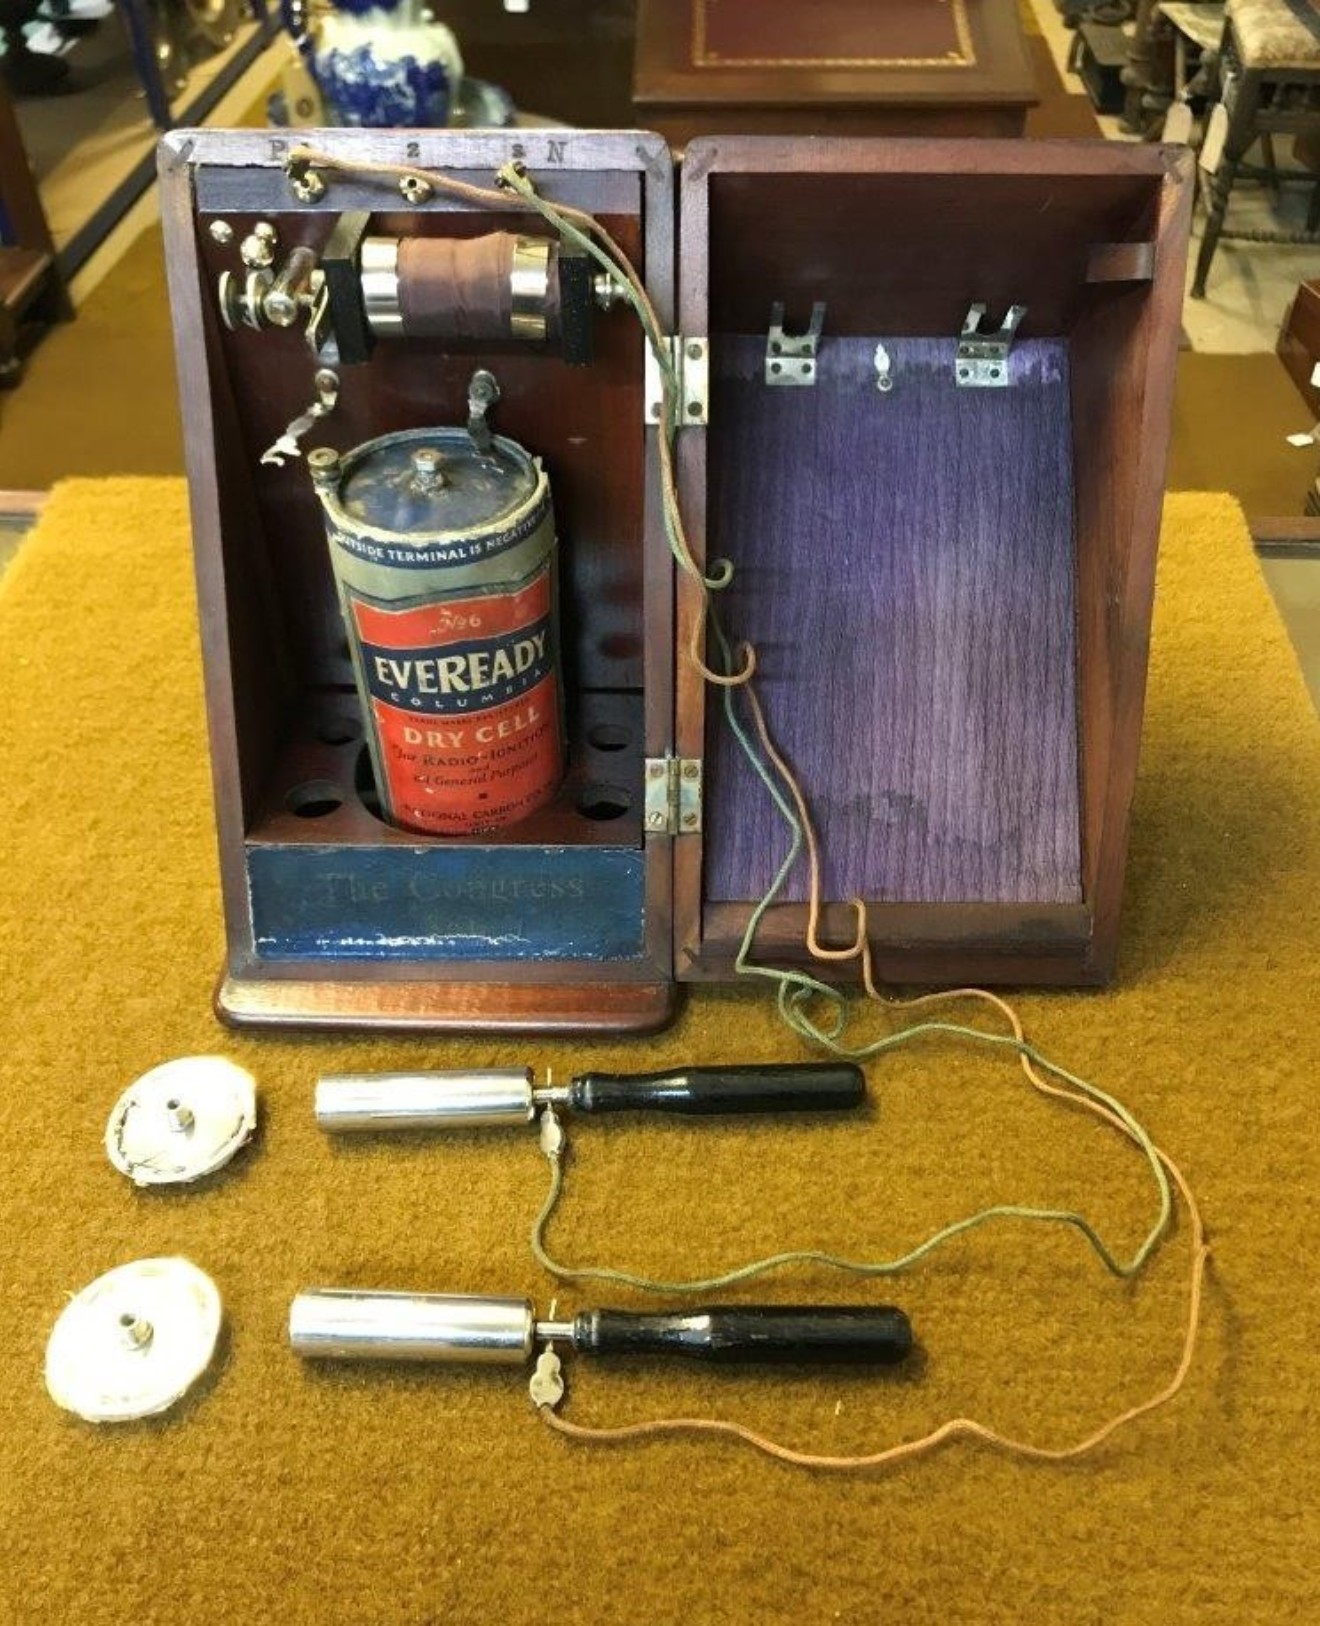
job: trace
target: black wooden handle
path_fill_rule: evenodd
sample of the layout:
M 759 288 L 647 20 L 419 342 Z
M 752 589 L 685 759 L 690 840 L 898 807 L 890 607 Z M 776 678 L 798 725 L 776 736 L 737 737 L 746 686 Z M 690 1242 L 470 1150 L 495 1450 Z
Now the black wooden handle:
M 865 1101 L 865 1079 L 859 1067 L 849 1063 L 689 1067 L 663 1072 L 626 1074 L 588 1073 L 574 1077 L 570 1086 L 572 1107 L 583 1112 L 654 1110 L 686 1114 L 719 1114 L 852 1109 Z
M 719 1363 L 762 1362 L 843 1363 L 889 1365 L 905 1359 L 912 1346 L 911 1326 L 905 1313 L 895 1307 L 743 1306 L 708 1306 L 675 1313 L 638 1313 L 609 1310 L 584 1311 L 575 1318 L 573 1340 L 577 1350 L 600 1354 L 673 1354 Z

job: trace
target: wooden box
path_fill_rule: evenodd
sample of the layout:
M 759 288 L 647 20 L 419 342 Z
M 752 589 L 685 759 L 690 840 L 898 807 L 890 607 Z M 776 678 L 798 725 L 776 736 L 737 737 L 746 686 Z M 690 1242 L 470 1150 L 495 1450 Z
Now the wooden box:
M 878 969 L 897 981 L 1099 983 L 1113 967 L 1137 749 L 1192 179 L 1184 153 L 1145 146 L 727 138 L 694 143 L 677 180 L 664 142 L 638 134 L 329 131 L 310 139 L 339 158 L 428 166 L 480 185 L 516 155 L 544 197 L 597 213 L 641 267 L 663 326 L 681 336 L 689 414 L 676 436 L 680 502 L 696 553 L 736 567 L 722 610 L 730 629 L 757 642 L 769 725 L 799 771 L 824 839 L 828 932 L 849 938 L 852 895 L 868 898 Z M 528 221 L 436 196 L 404 205 L 388 178 L 330 173 L 323 198 L 299 203 L 285 174 L 286 141 L 263 133 L 174 132 L 161 144 L 163 199 L 192 499 L 228 948 L 217 1004 L 233 1022 L 465 1027 L 641 1029 L 666 1020 L 679 982 L 731 978 L 738 939 L 785 848 L 785 834 L 685 654 L 697 602 L 666 547 L 644 345 L 626 308 L 597 318 L 595 361 L 583 368 L 514 342 L 480 352 L 503 386 L 498 427 L 544 458 L 556 494 L 571 769 L 555 804 L 496 838 L 433 839 L 386 827 L 376 815 L 322 529 L 304 464 L 262 465 L 259 455 L 310 399 L 313 359 L 299 335 L 226 330 L 217 317 L 216 282 L 235 252 L 215 239 L 269 220 L 283 245 L 322 249 L 341 212 L 371 209 L 373 229 L 457 236 Z M 317 437 L 344 450 L 387 430 L 463 422 L 472 348 L 401 340 L 344 370 L 340 402 Z M 971 305 L 1026 310 L 996 379 L 968 388 L 960 333 Z M 804 893 L 798 871 L 756 938 L 761 957 L 803 962 Z M 792 336 L 824 305 L 809 381 L 781 386 L 769 328 L 776 303 Z
M 725 133 L 864 135 L 1021 136 L 1027 112 L 1038 100 L 1016 0 L 818 0 L 808 6 L 795 0 L 639 0 L 632 100 L 638 120 L 680 147 L 698 135 Z

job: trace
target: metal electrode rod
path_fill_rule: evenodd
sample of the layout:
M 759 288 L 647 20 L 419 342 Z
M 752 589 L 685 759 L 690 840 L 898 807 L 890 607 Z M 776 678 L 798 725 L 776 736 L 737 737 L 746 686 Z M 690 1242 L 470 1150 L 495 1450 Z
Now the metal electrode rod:
M 694 1067 L 642 1074 L 588 1073 L 576 1076 L 567 1087 L 535 1088 L 530 1069 L 331 1075 L 318 1080 L 315 1099 L 316 1120 L 326 1130 L 336 1132 L 527 1124 L 543 1106 L 563 1106 L 585 1114 L 642 1109 L 692 1115 L 855 1109 L 865 1101 L 865 1080 L 853 1063 L 832 1063 Z
M 350 1132 L 445 1128 L 455 1124 L 473 1127 L 531 1123 L 539 1104 L 529 1067 L 431 1073 L 340 1074 L 320 1078 L 315 1089 L 315 1116 L 320 1127 L 332 1132 Z
M 289 1339 L 296 1354 L 317 1359 L 402 1360 L 441 1363 L 522 1364 L 530 1359 L 537 1343 L 564 1342 L 580 1353 L 605 1354 L 677 1355 L 705 1361 L 888 1365 L 903 1359 L 913 1346 L 908 1317 L 895 1307 L 785 1306 L 707 1306 L 657 1313 L 586 1309 L 569 1321 L 537 1321 L 529 1300 L 474 1296 L 320 1289 L 299 1294 L 290 1307 Z

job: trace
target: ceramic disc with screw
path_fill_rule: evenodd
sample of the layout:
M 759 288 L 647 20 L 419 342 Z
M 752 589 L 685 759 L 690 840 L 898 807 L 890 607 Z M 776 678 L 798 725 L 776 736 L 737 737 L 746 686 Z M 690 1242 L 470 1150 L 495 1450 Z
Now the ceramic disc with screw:
M 212 1279 L 187 1260 L 176 1256 L 133 1261 L 103 1274 L 72 1298 L 57 1320 L 47 1343 L 45 1376 L 48 1392 L 59 1406 L 91 1422 L 125 1421 L 159 1414 L 180 1400 L 210 1366 L 221 1326 L 221 1302 Z
M 117 1101 L 106 1126 L 105 1145 L 112 1164 L 139 1185 L 186 1183 L 200 1179 L 226 1164 L 251 1136 L 256 1124 L 255 1082 L 249 1072 L 219 1056 L 193 1056 L 167 1062 L 142 1075 Z

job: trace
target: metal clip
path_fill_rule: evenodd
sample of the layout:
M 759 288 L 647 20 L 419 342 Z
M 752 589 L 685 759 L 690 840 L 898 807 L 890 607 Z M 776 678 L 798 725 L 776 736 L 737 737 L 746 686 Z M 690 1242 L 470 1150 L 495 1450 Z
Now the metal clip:
M 339 391 L 339 376 L 329 368 L 321 368 L 314 374 L 314 384 L 319 398 L 305 412 L 291 422 L 284 432 L 260 458 L 261 464 L 283 467 L 286 460 L 301 456 L 300 441 L 318 421 L 330 414 L 336 405 Z
M 563 1126 L 553 1105 L 544 1108 L 539 1118 L 539 1142 L 542 1153 L 552 1162 L 558 1161 L 563 1154 L 565 1136 Z
M 977 303 L 970 306 L 964 321 L 956 352 L 955 379 L 959 387 L 1007 387 L 1010 383 L 1008 360 L 1016 332 L 1026 313 L 1027 307 L 1015 304 L 1010 306 L 997 333 L 983 333 L 980 327 L 988 308 L 983 304 Z
M 478 452 L 484 456 L 490 454 L 493 444 L 493 432 L 487 420 L 487 412 L 500 400 L 501 392 L 495 376 L 486 369 L 479 369 L 473 374 L 469 384 L 467 430 Z
M 776 300 L 773 304 L 766 346 L 765 383 L 774 386 L 811 386 L 815 384 L 817 347 L 822 334 L 826 310 L 825 302 L 813 302 L 810 324 L 806 332 L 798 335 L 788 335 L 783 329 L 784 305 Z
M 563 1398 L 565 1389 L 562 1373 L 562 1364 L 552 1345 L 547 1345 L 539 1356 L 529 1383 L 529 1392 L 533 1405 L 538 1409 L 545 1407 L 556 1408 Z
M 877 343 L 874 355 L 874 363 L 876 371 L 876 389 L 882 393 L 887 393 L 893 390 L 894 384 L 891 359 L 887 350 L 883 343 Z

